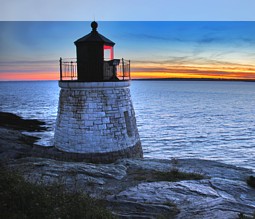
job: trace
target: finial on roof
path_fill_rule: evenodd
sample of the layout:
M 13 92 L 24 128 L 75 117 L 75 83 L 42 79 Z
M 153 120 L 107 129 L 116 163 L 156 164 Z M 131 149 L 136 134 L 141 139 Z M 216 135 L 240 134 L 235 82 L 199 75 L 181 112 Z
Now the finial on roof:
M 98 23 L 94 21 L 91 23 L 92 31 L 97 31 L 98 24 L 96 24 Z

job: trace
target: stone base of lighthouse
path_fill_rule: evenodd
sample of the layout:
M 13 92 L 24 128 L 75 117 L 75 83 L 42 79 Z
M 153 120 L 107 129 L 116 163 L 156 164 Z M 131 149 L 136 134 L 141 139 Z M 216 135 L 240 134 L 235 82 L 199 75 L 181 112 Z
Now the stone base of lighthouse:
M 76 156 L 79 160 L 83 159 L 100 162 L 110 162 L 120 158 L 133 157 L 142 157 L 143 153 L 136 124 L 135 114 L 132 103 L 129 88 L 130 82 L 126 81 L 110 82 L 59 82 L 59 86 L 61 87 L 59 101 L 58 113 L 55 130 L 54 143 L 55 147 L 60 150 L 68 153 L 74 157 Z

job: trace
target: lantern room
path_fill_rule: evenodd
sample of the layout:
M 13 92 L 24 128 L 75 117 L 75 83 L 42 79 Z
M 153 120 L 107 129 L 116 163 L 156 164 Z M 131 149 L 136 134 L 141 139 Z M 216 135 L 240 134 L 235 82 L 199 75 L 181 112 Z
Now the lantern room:
M 113 46 L 114 48 L 115 43 L 110 40 L 97 32 L 98 23 L 94 21 L 91 23 L 92 31 L 88 34 L 74 42 L 76 46 L 77 62 L 77 80 L 84 82 L 96 82 L 107 81 L 118 80 L 117 73 L 117 66 L 120 62 L 120 60 L 114 58 L 114 51 Z
M 90 33 L 75 41 L 77 59 L 73 58 L 65 59 L 60 58 L 60 81 L 67 81 L 90 82 L 102 82 L 109 81 L 130 80 L 130 60 L 118 59 L 114 58 L 114 47 L 115 43 L 110 40 L 97 32 L 98 24 L 94 20 L 91 24 L 92 31 Z

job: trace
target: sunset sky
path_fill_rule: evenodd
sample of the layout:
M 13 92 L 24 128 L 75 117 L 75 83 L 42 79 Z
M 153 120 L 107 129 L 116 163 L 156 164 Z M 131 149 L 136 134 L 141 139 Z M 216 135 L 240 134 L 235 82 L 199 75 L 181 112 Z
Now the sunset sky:
M 184 0 L 173 0 L 167 10 L 159 4 L 151 5 L 150 9 L 137 11 L 145 7 L 141 4 L 136 4 L 136 8 L 131 3 L 125 7 L 125 11 L 135 13 L 119 13 L 119 6 L 112 3 L 104 7 L 97 7 L 96 3 L 87 2 L 84 7 L 88 12 L 81 16 L 82 12 L 79 7 L 74 8 L 73 4 L 68 9 L 62 1 L 63 8 L 53 11 L 56 2 L 50 6 L 50 10 L 45 10 L 45 4 L 34 5 L 33 0 L 26 0 L 21 4 L 16 0 L 12 0 L 18 4 L 5 3 L 0 11 L 0 80 L 59 80 L 59 58 L 76 58 L 76 49 L 73 42 L 91 31 L 90 22 L 95 18 L 99 23 L 98 31 L 102 34 L 116 43 L 114 48 L 115 58 L 131 59 L 132 78 L 216 78 L 243 79 L 255 79 L 255 21 L 251 15 L 251 7 L 240 3 L 244 1 L 235 0 L 231 7 L 227 7 L 229 0 L 214 1 L 214 3 L 206 4 L 207 0 L 190 0 L 198 4 L 180 4 Z M 74 20 L 85 20 L 87 21 L 58 21 L 64 16 L 68 20 L 72 20 L 69 14 L 62 15 L 68 10 L 77 10 L 77 13 L 69 13 L 73 16 L 80 15 L 79 19 L 75 18 Z M 105 8 L 112 4 L 116 9 L 113 14 Z M 166 14 L 170 16 L 174 15 L 177 21 L 167 18 Z M 183 13 L 175 13 L 176 8 L 181 8 Z M 210 11 L 204 11 L 210 5 Z M 57 20 L 55 21 L 39 21 L 41 20 Z M 254 1 L 247 0 L 251 5 Z M 235 16 L 241 21 L 235 21 Z M 152 14 L 151 19 L 147 16 Z M 199 21 L 189 21 L 194 19 Z M 163 19 L 169 21 L 159 21 Z M 250 19 L 254 21 L 246 21 Z

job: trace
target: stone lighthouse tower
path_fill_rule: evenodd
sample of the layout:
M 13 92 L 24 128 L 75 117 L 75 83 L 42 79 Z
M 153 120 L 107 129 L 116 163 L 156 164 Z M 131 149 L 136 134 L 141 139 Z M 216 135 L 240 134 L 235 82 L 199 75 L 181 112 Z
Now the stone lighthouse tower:
M 55 130 L 54 144 L 57 149 L 72 155 L 72 158 L 76 157 L 85 160 L 95 162 L 110 162 L 119 158 L 136 157 L 142 157 L 143 155 L 138 130 L 136 124 L 135 114 L 132 103 L 129 89 L 130 83 L 130 62 L 123 59 L 114 59 L 114 52 L 113 48 L 115 43 L 98 33 L 97 29 L 98 25 L 95 21 L 91 23 L 92 31 L 88 34 L 74 42 L 76 46 L 77 56 L 77 61 L 74 59 L 68 60 L 60 58 L 60 79 L 59 83 L 60 91 L 58 112 Z

